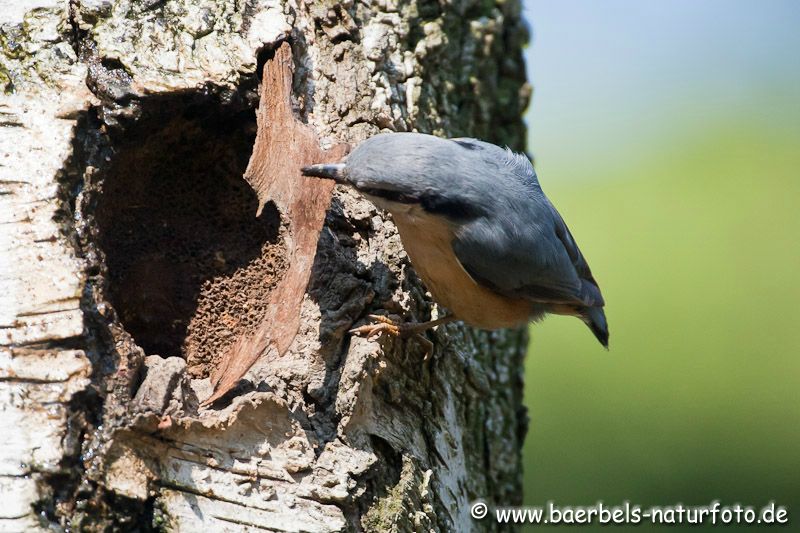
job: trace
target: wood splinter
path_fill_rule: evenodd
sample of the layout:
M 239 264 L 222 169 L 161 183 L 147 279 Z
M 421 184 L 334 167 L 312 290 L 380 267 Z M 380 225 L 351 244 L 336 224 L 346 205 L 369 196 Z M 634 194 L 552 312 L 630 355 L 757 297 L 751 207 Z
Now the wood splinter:
M 348 146 L 342 143 L 327 151 L 321 149 L 314 129 L 296 119 L 291 107 L 293 64 L 291 46 L 284 41 L 276 51 L 274 57 L 264 65 L 259 107 L 257 111 L 257 137 L 244 177 L 258 195 L 258 214 L 268 200 L 274 202 L 283 220 L 288 222 L 288 229 L 285 233 L 288 267 L 283 277 L 271 294 L 266 316 L 253 334 L 241 338 L 230 347 L 212 373 L 211 382 L 215 390 L 201 405 L 209 405 L 231 390 L 261 356 L 273 348 L 280 356 L 288 350 L 299 329 L 301 304 L 308 284 L 318 239 L 331 198 L 334 183 L 301 176 L 300 168 L 308 164 L 337 161 L 346 154 Z

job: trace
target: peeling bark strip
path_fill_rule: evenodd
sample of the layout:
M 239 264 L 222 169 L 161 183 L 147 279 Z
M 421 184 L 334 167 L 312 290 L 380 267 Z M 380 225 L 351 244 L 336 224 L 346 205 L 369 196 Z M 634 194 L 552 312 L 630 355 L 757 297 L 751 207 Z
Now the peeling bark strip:
M 252 156 L 244 177 L 257 193 L 260 213 L 267 201 L 274 202 L 287 226 L 284 238 L 287 249 L 288 270 L 271 295 L 267 314 L 255 334 L 235 342 L 210 377 L 215 392 L 202 404 L 211 404 L 231 390 L 261 356 L 272 347 L 281 355 L 286 352 L 296 335 L 300 324 L 300 309 L 309 279 L 318 240 L 334 185 L 333 181 L 319 180 L 302 176 L 300 168 L 306 164 L 336 161 L 344 155 L 347 145 L 339 145 L 328 151 L 321 150 L 317 136 L 312 129 L 295 118 L 291 105 L 293 62 L 290 44 L 283 42 L 270 60 L 264 65 L 259 108 L 257 114 L 258 132 Z

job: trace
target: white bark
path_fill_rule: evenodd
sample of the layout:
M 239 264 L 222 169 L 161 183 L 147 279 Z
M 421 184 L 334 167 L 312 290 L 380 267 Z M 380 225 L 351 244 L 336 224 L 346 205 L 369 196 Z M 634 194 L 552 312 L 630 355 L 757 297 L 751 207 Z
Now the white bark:
M 418 319 L 435 312 L 408 263 L 393 224 L 353 192 L 337 191 L 322 235 L 297 337 L 285 357 L 264 357 L 248 375 L 249 383 L 223 407 L 202 410 L 197 404 L 209 394 L 208 369 L 184 354 L 145 353 L 127 329 L 125 313 L 110 302 L 109 250 L 96 206 L 108 205 L 112 179 L 137 179 L 114 166 L 136 124 L 167 124 L 182 95 L 197 94 L 201 108 L 224 114 L 232 98 L 240 110 L 252 106 L 259 50 L 289 37 L 295 45 L 297 107 L 327 145 L 358 141 L 382 129 L 427 131 L 445 135 L 475 135 L 520 147 L 524 131 L 519 117 L 525 98 L 519 46 L 524 39 L 517 3 L 458 3 L 441 7 L 436 3 L 319 4 L 196 0 L 65 1 L 0 1 L 0 428 L 0 531 L 30 531 L 49 527 L 231 531 L 468 530 L 488 526 L 469 519 L 469 502 L 477 497 L 512 505 L 520 496 L 519 453 L 525 422 L 521 402 L 522 332 L 480 333 L 458 325 L 442 327 L 431 337 L 437 345 L 433 360 L 423 363 L 415 345 L 350 338 L 345 331 L 368 313 L 383 308 Z M 165 155 L 144 151 L 132 160 L 145 166 Z M 144 132 L 142 140 L 170 133 L 167 129 Z M 135 118 L 163 112 L 163 122 Z
M 24 91 L 0 96 L 0 427 L 3 431 L 0 446 L 0 529 L 7 531 L 27 531 L 39 525 L 32 505 L 39 499 L 36 473 L 56 470 L 67 451 L 63 440 L 68 413 L 67 404 L 73 395 L 88 385 L 91 366 L 83 351 L 61 348 L 62 342 L 82 336 L 83 318 L 79 303 L 82 284 L 81 265 L 72 248 L 67 244 L 55 219 L 59 203 L 57 178 L 72 153 L 71 141 L 76 113 L 90 104 L 91 95 L 83 82 L 85 67 L 60 61 L 57 83 L 50 87 L 33 84 Z M 76 58 L 72 48 L 65 43 L 58 43 L 57 17 L 41 17 L 34 36 L 43 59 L 62 53 L 69 58 Z M 0 12 L 6 20 L 17 20 L 29 9 L 47 2 L 3 2 Z

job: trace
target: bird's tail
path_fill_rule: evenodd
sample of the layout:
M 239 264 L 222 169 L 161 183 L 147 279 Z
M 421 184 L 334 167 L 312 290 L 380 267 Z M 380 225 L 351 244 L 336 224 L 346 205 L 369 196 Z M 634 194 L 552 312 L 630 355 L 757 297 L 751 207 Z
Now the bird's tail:
M 587 307 L 582 310 L 581 317 L 600 343 L 607 349 L 609 344 L 609 334 L 608 327 L 604 311 L 602 307 Z

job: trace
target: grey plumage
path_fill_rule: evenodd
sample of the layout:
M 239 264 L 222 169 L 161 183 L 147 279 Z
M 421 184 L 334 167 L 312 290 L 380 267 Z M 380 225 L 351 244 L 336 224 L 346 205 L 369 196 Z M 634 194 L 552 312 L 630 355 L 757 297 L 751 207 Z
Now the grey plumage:
M 477 283 L 508 298 L 529 300 L 532 320 L 546 313 L 573 314 L 581 318 L 604 346 L 608 346 L 608 328 L 603 310 L 604 300 L 589 267 L 562 218 L 542 190 L 530 161 L 524 156 L 485 142 L 466 138 L 449 140 L 416 133 L 394 133 L 377 135 L 363 142 L 340 165 L 317 165 L 303 169 L 304 174 L 330 178 L 352 186 L 385 207 L 403 204 L 419 204 L 426 212 L 446 218 L 453 229 L 452 247 L 459 262 Z

